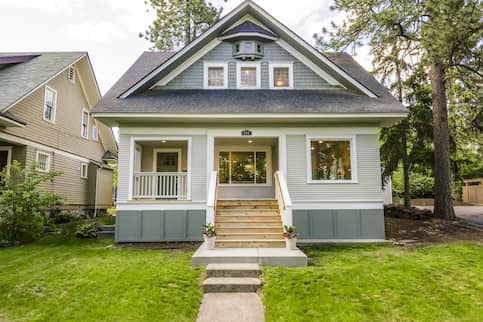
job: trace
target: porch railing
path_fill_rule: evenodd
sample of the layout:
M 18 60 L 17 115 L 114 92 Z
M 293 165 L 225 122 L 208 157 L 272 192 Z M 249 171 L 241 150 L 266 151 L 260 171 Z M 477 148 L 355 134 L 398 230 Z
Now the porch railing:
M 134 174 L 134 184 L 133 199 L 187 199 L 187 173 L 183 172 L 138 172 Z
M 275 174 L 275 179 L 276 195 L 283 225 L 292 226 L 292 202 L 289 193 L 287 184 L 285 178 L 281 172 L 277 171 Z

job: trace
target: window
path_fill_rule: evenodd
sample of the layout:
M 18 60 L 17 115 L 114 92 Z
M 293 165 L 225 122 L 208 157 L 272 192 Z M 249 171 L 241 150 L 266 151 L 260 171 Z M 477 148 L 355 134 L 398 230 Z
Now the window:
M 308 145 L 310 149 L 308 161 L 309 175 L 309 181 L 342 182 L 356 182 L 356 172 L 355 150 L 353 144 L 354 140 L 350 138 L 344 139 L 340 139 L 310 139 Z
M 81 136 L 85 138 L 88 138 L 89 117 L 89 113 L 87 110 L 83 109 L 82 113 L 81 130 Z
M 86 163 L 81 163 L 80 170 L 80 177 L 84 179 L 87 179 L 88 177 L 88 164 Z
M 38 171 L 45 172 L 49 172 L 50 170 L 50 159 L 51 157 L 50 153 L 39 151 L 37 151 L 36 156 L 36 170 Z
M 98 131 L 96 126 L 93 126 L 92 129 L 92 138 L 94 141 L 98 141 Z
M 240 185 L 253 184 L 270 184 L 268 175 L 269 171 L 268 167 L 269 163 L 268 156 L 269 158 L 269 151 L 234 151 L 230 152 L 219 152 L 219 184 L 236 184 Z
M 239 63 L 237 70 L 237 87 L 244 89 L 251 89 L 260 88 L 260 64 L 256 63 Z
M 44 104 L 43 119 L 50 122 L 54 123 L 55 121 L 55 113 L 57 97 L 57 92 L 53 89 L 47 86 L 45 88 Z
M 224 89 L 228 87 L 228 67 L 227 63 L 221 63 L 205 62 L 204 73 L 205 77 L 204 78 L 204 87 L 212 89 Z
M 68 80 L 72 82 L 73 83 L 75 83 L 75 70 L 74 66 L 70 66 L 67 70 L 67 76 Z
M 270 80 L 270 88 L 275 89 L 285 89 L 294 87 L 293 82 L 293 63 L 278 63 L 276 64 L 270 64 L 270 76 L 269 74 Z

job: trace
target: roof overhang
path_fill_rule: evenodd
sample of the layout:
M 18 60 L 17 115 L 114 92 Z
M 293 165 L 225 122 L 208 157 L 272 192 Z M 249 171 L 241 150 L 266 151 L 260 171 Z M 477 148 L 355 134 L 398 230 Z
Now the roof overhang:
M 24 127 L 25 125 L 26 124 L 21 122 L 5 116 L 4 115 L 0 115 L 0 127 Z

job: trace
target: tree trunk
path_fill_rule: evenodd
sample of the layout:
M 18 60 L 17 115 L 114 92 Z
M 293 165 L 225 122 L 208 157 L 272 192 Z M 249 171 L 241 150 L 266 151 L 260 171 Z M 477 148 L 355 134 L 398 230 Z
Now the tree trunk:
M 435 180 L 434 191 L 435 196 L 434 203 L 434 215 L 439 218 L 450 220 L 455 218 L 452 199 L 450 164 L 450 144 L 448 120 L 448 115 L 445 84 L 445 72 L 443 64 L 440 60 L 436 60 L 431 67 L 432 104 L 433 108 L 434 155 L 434 176 Z

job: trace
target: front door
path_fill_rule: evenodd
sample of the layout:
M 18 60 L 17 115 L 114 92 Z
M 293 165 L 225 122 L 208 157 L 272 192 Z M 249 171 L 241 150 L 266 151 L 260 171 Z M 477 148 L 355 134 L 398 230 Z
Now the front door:
M 157 152 L 157 157 L 156 172 L 178 172 L 178 152 Z
M 9 152 L 7 151 L 0 151 L 0 171 L 2 171 L 8 164 L 8 160 Z

